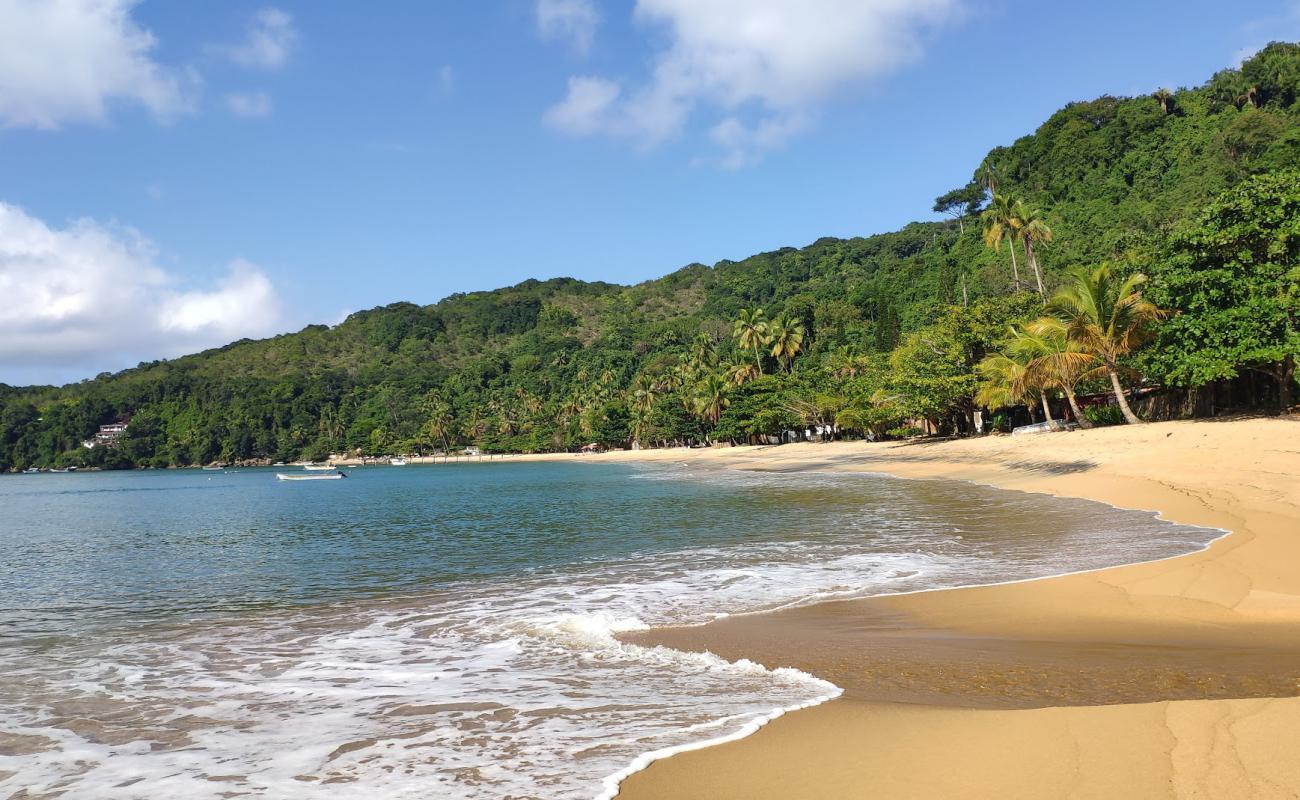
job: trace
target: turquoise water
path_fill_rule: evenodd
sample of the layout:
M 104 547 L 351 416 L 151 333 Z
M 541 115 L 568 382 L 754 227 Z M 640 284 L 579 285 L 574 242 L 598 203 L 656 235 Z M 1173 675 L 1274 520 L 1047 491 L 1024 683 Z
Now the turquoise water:
M 835 687 L 803 673 L 619 643 L 613 634 L 657 624 L 683 624 L 821 599 L 1019 579 L 1174 555 L 1204 546 L 1217 532 L 1162 523 L 1148 514 L 951 483 L 905 481 L 869 475 L 771 474 L 606 464 L 500 463 L 359 468 L 343 481 L 279 483 L 271 470 L 49 474 L 0 477 L 0 791 L 105 798 L 260 796 L 285 797 L 596 797 L 637 757 L 743 731 L 777 710 L 833 696 Z

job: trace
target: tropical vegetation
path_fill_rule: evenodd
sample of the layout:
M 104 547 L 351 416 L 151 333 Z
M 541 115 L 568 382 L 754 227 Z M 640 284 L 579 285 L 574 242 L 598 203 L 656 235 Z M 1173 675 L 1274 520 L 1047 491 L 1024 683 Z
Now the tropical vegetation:
M 431 305 L 400 303 L 351 314 L 344 322 L 158 362 L 60 387 L 0 387 L 0 469 L 73 465 L 127 467 L 451 450 L 472 444 L 491 452 L 566 450 L 593 443 L 611 447 L 778 441 L 816 431 L 836 437 L 983 433 L 990 417 L 1012 424 L 1044 416 L 1100 425 L 1253 406 L 1287 409 L 1294 400 L 1300 332 L 1300 45 L 1276 43 L 1198 87 L 1071 103 L 1026 137 L 987 153 L 966 183 L 938 196 L 933 209 L 945 217 L 869 237 L 830 239 L 711 265 L 693 264 L 633 287 L 561 278 L 448 297 Z M 116 445 L 84 447 L 100 424 L 130 422 Z

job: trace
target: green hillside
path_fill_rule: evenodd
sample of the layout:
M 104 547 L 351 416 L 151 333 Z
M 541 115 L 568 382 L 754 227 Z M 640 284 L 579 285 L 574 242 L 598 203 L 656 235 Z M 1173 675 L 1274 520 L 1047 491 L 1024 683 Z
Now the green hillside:
M 1075 267 L 1109 264 L 1118 278 L 1141 271 L 1151 277 L 1144 293 L 1165 310 L 1122 355 L 1117 372 L 1127 383 L 1238 392 L 1226 401 L 1250 404 L 1285 400 L 1295 377 L 1286 369 L 1300 350 L 1296 250 L 1300 245 L 1295 167 L 1300 166 L 1300 45 L 1273 44 L 1238 68 L 1218 73 L 1203 86 L 1130 98 L 1108 97 L 1067 105 L 1029 136 L 990 152 L 966 184 L 940 196 L 935 207 L 951 217 L 865 238 L 830 239 L 708 266 L 697 264 L 631 287 L 561 278 L 448 297 L 430 306 L 399 303 L 354 314 L 342 323 L 229 346 L 62 387 L 0 387 L 0 469 L 66 465 L 159 466 L 256 459 L 288 460 L 350 450 L 379 454 L 476 443 L 493 450 L 561 450 L 594 440 L 613 446 L 727 439 L 740 441 L 798 426 L 833 422 L 850 434 L 900 432 L 904 420 L 927 419 L 941 429 L 969 430 L 974 408 L 1032 406 L 1043 392 L 1058 404 L 1067 387 L 1044 384 L 994 402 L 988 355 L 1007 350 L 1008 327 L 1043 315 L 1043 304 L 1023 240 L 990 247 L 985 238 L 991 193 L 1021 204 L 1012 231 L 1031 218 L 1051 234 L 1029 237 L 1049 296 Z M 130 419 L 128 432 L 117 447 L 82 448 L 99 424 Z M 765 310 L 761 347 L 734 329 L 741 311 Z M 1104 391 L 1099 359 L 1071 379 L 1070 390 Z M 1217 290 L 1216 279 L 1251 287 L 1239 297 Z

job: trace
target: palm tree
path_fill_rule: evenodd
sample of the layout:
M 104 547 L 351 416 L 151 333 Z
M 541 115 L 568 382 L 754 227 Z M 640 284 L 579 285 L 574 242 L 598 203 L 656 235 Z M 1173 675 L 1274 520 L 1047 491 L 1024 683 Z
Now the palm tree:
M 1163 114 L 1168 115 L 1170 112 L 1170 106 L 1174 96 L 1170 90 L 1162 87 L 1156 90 L 1152 95 L 1156 99 L 1160 106 Z
M 752 310 L 742 309 L 733 325 L 733 336 L 741 347 L 753 351 L 756 365 L 762 374 L 762 358 L 760 349 L 768 344 L 768 324 L 764 310 L 760 307 Z
M 986 159 L 981 165 L 976 174 L 976 179 L 987 191 L 991 195 L 996 195 L 997 191 L 997 168 Z
M 1013 217 L 1015 221 L 1014 236 L 1022 242 L 1025 249 L 1027 261 L 1033 270 L 1040 298 L 1046 300 L 1045 290 L 1034 247 L 1035 243 L 1049 244 L 1052 239 L 1052 232 L 1045 222 L 1043 212 L 1039 209 L 1030 207 L 1020 201 L 1016 201 L 1012 210 Z
M 1045 419 L 1051 420 L 1050 410 L 1043 388 L 1028 370 L 1029 357 L 1015 348 L 1008 348 L 1008 352 L 999 352 L 987 356 L 975 366 L 980 379 L 975 397 L 976 403 L 994 410 L 1011 406 L 1024 405 L 1029 408 L 1032 419 L 1032 403 L 1041 401 L 1045 414 Z
M 870 366 L 871 360 L 869 355 L 858 353 L 855 348 L 846 345 L 839 348 L 831 354 L 828 360 L 828 366 L 832 375 L 840 379 L 856 377 L 865 373 Z
M 729 382 L 738 387 L 759 377 L 761 373 L 758 367 L 754 364 L 747 361 L 742 361 L 735 364 L 727 366 L 724 371 L 724 375 Z
M 1260 87 L 1254 83 L 1244 88 L 1246 89 L 1236 98 L 1236 104 L 1239 109 L 1248 104 L 1253 108 L 1258 108 L 1260 104 Z
M 717 365 L 717 351 L 713 340 L 706 332 L 699 332 L 692 343 L 690 364 L 699 372 L 704 372 Z
M 804 326 L 798 321 L 789 319 L 784 315 L 779 315 L 771 321 L 768 327 L 769 339 L 768 343 L 771 347 L 771 354 L 789 373 L 794 358 L 802 351 L 806 332 Z
M 1038 320 L 1027 324 L 1020 330 L 1013 329 L 1013 339 L 1010 347 L 1029 359 L 1026 365 L 1026 376 L 1029 382 L 1041 387 L 1060 389 L 1065 395 L 1078 425 L 1082 428 L 1092 428 L 1092 423 L 1083 416 L 1077 402 L 1075 386 L 1096 362 L 1095 357 L 1082 351 L 1077 343 L 1066 338 L 1062 330 L 1051 325 L 1051 321 Z
M 1019 291 L 1021 287 L 1014 245 L 1018 225 L 1015 213 L 1015 204 L 1008 196 L 994 193 L 988 207 L 982 212 L 981 217 L 984 227 L 984 240 L 987 247 L 999 252 L 1003 239 L 1013 240 L 1010 249 L 1015 291 Z
M 632 411 L 648 415 L 653 409 L 656 397 L 654 380 L 647 374 L 641 372 L 633 382 L 629 397 L 629 405 Z
M 481 409 L 475 407 L 471 409 L 462 429 L 464 434 L 469 437 L 472 441 L 477 443 L 487 430 L 487 424 Z
M 649 412 L 638 409 L 634 409 L 631 418 L 631 434 L 633 441 L 639 444 L 644 442 L 649 432 L 651 416 Z
M 1135 349 L 1150 337 L 1152 324 L 1166 313 L 1143 297 L 1140 287 L 1147 280 L 1145 275 L 1137 273 L 1121 281 L 1106 264 L 1090 270 L 1080 269 L 1070 272 L 1070 282 L 1057 293 L 1047 307 L 1050 317 L 1042 320 L 1044 331 L 1058 330 L 1065 340 L 1074 344 L 1080 352 L 1091 355 L 1099 361 L 1110 380 L 1116 401 L 1129 425 L 1142 422 L 1129 407 L 1119 375 L 1119 359 Z
M 444 454 L 449 451 L 449 435 L 454 431 L 454 416 L 451 406 L 441 397 L 431 392 L 422 402 L 422 411 L 426 414 L 427 418 L 425 426 L 428 433 L 442 442 Z
M 716 426 L 720 419 L 721 412 L 730 404 L 726 396 L 727 388 L 727 382 L 722 376 L 711 373 L 702 377 L 694 388 L 693 397 L 694 413 L 712 426 Z

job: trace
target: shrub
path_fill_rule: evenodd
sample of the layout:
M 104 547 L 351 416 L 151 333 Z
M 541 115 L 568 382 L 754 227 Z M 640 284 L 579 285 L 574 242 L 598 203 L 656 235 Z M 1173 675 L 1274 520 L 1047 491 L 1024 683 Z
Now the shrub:
M 1098 426 L 1105 426 L 1121 424 L 1125 422 L 1122 412 L 1116 404 L 1091 405 L 1081 410 L 1083 415 L 1088 421 Z

